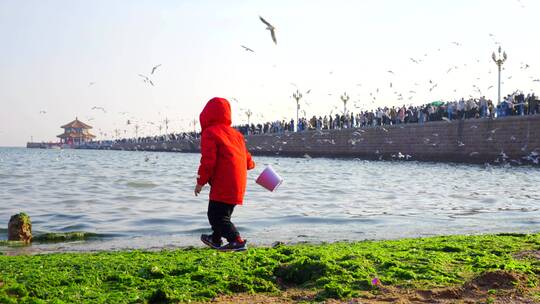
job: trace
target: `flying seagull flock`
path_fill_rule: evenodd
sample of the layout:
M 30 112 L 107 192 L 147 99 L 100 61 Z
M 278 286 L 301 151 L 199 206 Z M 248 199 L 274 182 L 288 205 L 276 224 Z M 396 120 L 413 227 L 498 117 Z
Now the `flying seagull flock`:
M 410 100 L 416 96 L 417 91 L 421 91 L 420 87 L 413 90 L 407 90 L 403 93 L 398 92 L 399 84 L 395 77 L 401 72 L 396 69 L 385 69 L 387 73 L 388 77 L 392 77 L 392 81 L 387 82 L 387 86 L 380 86 L 380 88 L 386 88 L 393 92 L 395 99 L 400 101 L 406 99 Z M 162 64 L 158 64 L 151 67 L 147 73 L 140 73 L 136 75 L 144 84 L 154 88 L 157 84 L 154 77 L 163 68 Z M 258 19 L 264 26 L 264 30 L 268 32 L 272 43 L 277 47 L 277 31 L 275 26 L 262 16 L 258 15 Z M 362 109 L 361 105 L 365 105 L 367 100 L 372 107 L 376 103 L 377 97 L 381 97 L 379 87 L 368 93 L 370 94 L 365 101 L 356 100 L 352 100 L 355 109 Z M 126 117 L 127 125 L 134 126 L 142 130 L 144 125 L 155 127 L 162 124 L 164 122 L 150 122 L 142 121 L 138 123 L 135 117 Z M 427 91 L 431 92 L 440 87 L 438 83 L 443 80 L 435 81 L 430 79 L 423 84 L 421 80 L 413 85 L 420 86 L 425 85 Z M 416 65 L 420 65 L 427 61 L 430 54 L 424 53 L 425 54 L 406 58 L 410 63 Z M 453 64 L 445 70 L 447 75 L 467 66 L 467 64 Z M 246 53 L 256 54 L 256 50 L 248 44 L 241 44 L 240 46 Z M 463 47 L 463 43 L 459 41 L 450 41 L 449 46 L 456 48 Z M 520 66 L 521 71 L 531 70 L 531 65 L 521 61 Z M 93 106 L 91 110 L 107 113 L 106 109 L 101 106 Z M 495 35 L 489 32 L 489 36 L 495 44 L 500 44 Z M 539 78 L 530 76 L 531 82 L 540 82 Z M 473 85 L 475 92 L 481 93 L 479 86 Z M 312 88 L 306 90 L 302 90 L 306 95 L 312 93 Z M 95 86 L 97 82 L 93 81 L 87 83 L 89 87 Z M 324 95 L 330 96 L 334 96 L 337 92 L 330 92 Z M 231 100 L 237 104 L 239 103 L 237 98 L 232 97 Z M 360 82 L 355 86 L 366 88 Z M 46 110 L 41 110 L 39 114 L 46 114 Z M 441 48 L 435 48 L 437 52 L 441 52 Z M 298 89 L 297 84 L 291 83 L 294 87 Z M 128 112 L 121 112 L 122 115 L 128 115 Z M 487 90 L 493 89 L 493 86 L 488 86 Z M 89 121 L 95 119 L 92 117 L 88 117 Z M 333 75 L 334 71 L 330 71 L 329 74 Z M 302 102 L 309 106 L 307 101 Z M 481 62 L 477 58 L 475 62 Z M 337 106 L 332 111 L 337 110 Z M 404 96 L 405 92 L 409 94 Z M 510 75 L 507 79 L 511 79 Z M 388 132 L 384 128 L 383 131 Z M 306 111 L 302 108 L 301 111 Z
M 143 83 L 147 84 L 151 87 L 157 86 L 155 82 L 152 77 L 158 70 L 163 64 L 157 64 L 150 69 L 149 75 L 141 73 L 137 75 Z M 265 25 L 270 34 L 270 38 L 275 45 L 277 45 L 276 30 L 275 26 L 274 26 L 263 18 L 262 16 L 259 16 L 259 20 Z M 101 106 L 93 106 L 90 110 L 96 110 L 104 112 L 102 113 L 107 113 L 106 109 Z M 255 53 L 255 50 L 245 45 L 240 46 L 247 52 Z M 88 87 L 94 86 L 96 84 L 95 80 L 88 83 Z M 41 114 L 45 114 L 47 113 L 44 109 L 39 112 Z M 94 119 L 93 117 L 87 117 L 87 120 L 90 121 Z M 120 112 L 119 114 L 125 115 L 129 114 L 126 112 Z M 155 122 L 146 122 L 150 125 L 155 125 Z M 127 125 L 133 124 L 131 122 L 132 119 L 128 121 Z M 233 97 L 232 100 L 238 103 L 237 99 Z M 308 93 L 312 90 L 308 90 L 307 93 Z

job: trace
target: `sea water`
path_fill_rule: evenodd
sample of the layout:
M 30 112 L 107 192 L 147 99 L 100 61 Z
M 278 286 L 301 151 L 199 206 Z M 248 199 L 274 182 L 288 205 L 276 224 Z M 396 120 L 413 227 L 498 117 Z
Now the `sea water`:
M 250 244 L 269 245 L 275 242 L 330 242 L 344 240 L 386 239 L 453 234 L 471 234 L 505 232 L 540 232 L 540 171 L 534 167 L 484 166 L 436 163 L 370 161 L 351 159 L 253 157 L 258 166 L 249 173 L 244 205 L 234 209 L 233 221 Z M 200 246 L 199 234 L 210 232 L 206 214 L 208 199 L 208 187 L 196 198 L 193 193 L 199 154 L 82 150 L 47 150 L 16 148 L 0 148 L 0 239 L 6 239 L 9 216 L 24 211 L 31 216 L 34 233 L 81 231 L 98 233 L 95 240 L 52 244 L 36 244 L 19 250 L 32 252 L 101 250 L 135 248 L 143 249 Z M 276 192 L 269 192 L 254 182 L 267 163 L 285 180 Z

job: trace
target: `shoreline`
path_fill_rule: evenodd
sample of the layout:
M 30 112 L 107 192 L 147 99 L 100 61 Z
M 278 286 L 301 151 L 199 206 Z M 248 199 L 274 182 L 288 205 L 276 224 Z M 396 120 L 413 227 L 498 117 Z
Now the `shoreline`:
M 92 254 L 106 252 L 117 252 L 140 251 L 157 252 L 165 250 L 181 250 L 204 249 L 208 247 L 199 240 L 198 235 L 194 235 L 188 239 L 192 242 L 173 241 L 159 244 L 141 242 L 132 246 L 125 245 L 141 237 L 110 237 L 108 233 L 103 234 L 83 231 L 73 231 L 71 232 L 59 232 L 37 233 L 30 244 L 17 241 L 9 241 L 5 238 L 0 238 L 0 256 L 38 255 L 51 254 Z M 249 248 L 269 248 L 277 244 L 289 246 L 300 246 L 305 245 L 322 246 L 340 243 L 353 244 L 365 242 L 386 242 L 443 237 L 455 237 L 459 236 L 472 237 L 507 234 L 518 235 L 529 235 L 540 234 L 540 228 L 535 230 L 501 230 L 478 232 L 460 232 L 441 234 L 428 234 L 387 237 L 372 237 L 353 239 L 349 238 L 337 239 L 330 241 L 299 238 L 292 240 L 280 239 L 264 242 L 249 242 Z M 117 243 L 116 247 L 110 244 Z M 108 245 L 103 246 L 104 242 Z
M 250 248 L 247 252 L 225 253 L 203 248 L 163 249 L 156 251 L 133 250 L 80 253 L 61 253 L 12 256 L 0 255 L 0 303 L 15 303 L 23 301 L 46 302 L 54 300 L 68 302 L 87 301 L 99 303 L 112 302 L 174 303 L 178 302 L 215 300 L 222 303 L 259 301 L 267 304 L 279 301 L 283 303 L 296 302 L 303 297 L 305 301 L 341 301 L 360 298 L 362 303 L 374 303 L 389 295 L 410 301 L 411 294 L 419 300 L 444 300 L 452 290 L 455 300 L 471 296 L 475 299 L 495 303 L 499 300 L 508 302 L 508 297 L 534 302 L 540 300 L 540 234 L 499 233 L 478 235 L 459 235 L 391 240 L 283 245 Z M 487 287 L 481 286 L 487 278 L 495 280 Z

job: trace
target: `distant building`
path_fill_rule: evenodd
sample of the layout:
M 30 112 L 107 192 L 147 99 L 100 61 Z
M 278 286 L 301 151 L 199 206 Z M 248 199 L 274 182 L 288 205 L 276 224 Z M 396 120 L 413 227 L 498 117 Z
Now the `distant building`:
M 75 120 L 65 125 L 60 127 L 64 129 L 64 133 L 56 136 L 60 138 L 61 143 L 66 144 L 74 144 L 76 145 L 91 141 L 95 136 L 88 131 L 93 127 L 80 121 L 76 118 Z

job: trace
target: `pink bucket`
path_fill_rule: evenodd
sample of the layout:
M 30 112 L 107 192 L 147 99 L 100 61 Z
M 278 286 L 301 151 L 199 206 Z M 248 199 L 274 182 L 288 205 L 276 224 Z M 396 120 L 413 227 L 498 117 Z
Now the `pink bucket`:
M 268 190 L 273 192 L 283 181 L 283 179 L 274 171 L 270 165 L 267 165 L 266 167 L 259 176 L 256 180 L 256 183 L 260 185 Z

